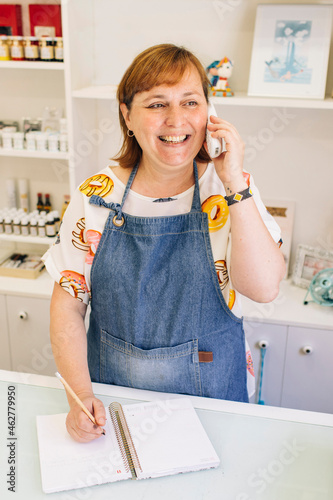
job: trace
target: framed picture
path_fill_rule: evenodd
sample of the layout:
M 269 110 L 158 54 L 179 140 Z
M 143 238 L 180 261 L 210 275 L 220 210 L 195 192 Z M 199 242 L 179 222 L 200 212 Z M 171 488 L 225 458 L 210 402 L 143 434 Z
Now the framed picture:
M 297 247 L 297 255 L 292 280 L 294 284 L 304 288 L 308 288 L 314 276 L 320 271 L 326 268 L 333 268 L 333 251 L 328 251 L 301 244 Z
M 324 5 L 267 4 L 258 5 L 251 62 L 248 95 L 255 96 L 314 98 L 325 98 L 325 92 L 331 34 L 333 5 Z
M 289 201 L 273 200 L 265 199 L 263 201 L 267 210 L 272 216 L 275 220 L 279 226 L 281 230 L 281 234 L 282 242 L 281 250 L 283 254 L 286 265 L 286 271 L 285 278 L 287 278 L 289 273 L 290 253 L 291 251 L 292 235 L 294 219 L 295 205 L 295 201 Z

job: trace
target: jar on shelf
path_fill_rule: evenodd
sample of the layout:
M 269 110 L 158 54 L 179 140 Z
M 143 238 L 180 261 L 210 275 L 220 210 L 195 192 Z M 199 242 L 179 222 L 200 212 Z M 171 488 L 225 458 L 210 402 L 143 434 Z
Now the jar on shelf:
M 25 134 L 26 144 L 26 149 L 32 151 L 36 150 L 36 136 L 35 132 L 28 132 Z
M 37 132 L 35 133 L 36 145 L 36 149 L 39 151 L 47 151 L 47 144 L 48 134 L 43 132 Z
M 54 49 L 54 57 L 55 61 L 62 62 L 63 62 L 64 58 L 63 51 L 63 38 L 61 37 L 56 37 L 54 40 L 55 44 Z
M 20 217 L 15 217 L 13 220 L 13 224 L 12 226 L 13 230 L 13 234 L 16 235 L 20 235 L 21 233 L 21 221 Z
M 11 59 L 14 61 L 23 61 L 24 59 L 24 50 L 23 37 L 21 36 L 14 36 L 12 37 L 11 38 L 11 48 L 10 46 Z
M 50 133 L 48 136 L 48 150 L 51 152 L 58 152 L 59 150 L 59 134 L 57 133 Z
M 0 61 L 8 61 L 11 59 L 10 54 L 10 48 L 8 38 L 7 36 L 0 36 Z
M 11 132 L 4 132 L 3 130 L 2 135 L 2 147 L 5 149 L 12 149 L 13 147 L 13 143 L 12 139 L 13 133 Z
M 12 135 L 14 149 L 19 150 L 23 150 L 24 148 L 24 133 L 22 132 L 14 132 Z
M 43 37 L 39 39 L 40 53 L 40 59 L 43 61 L 54 61 L 54 42 L 52 37 Z
M 59 138 L 60 142 L 60 151 L 63 152 L 68 152 L 68 134 L 60 134 Z
M 33 37 L 27 36 L 24 40 L 24 51 L 25 59 L 28 61 L 36 61 L 40 59 L 39 54 L 39 41 L 37 37 Z

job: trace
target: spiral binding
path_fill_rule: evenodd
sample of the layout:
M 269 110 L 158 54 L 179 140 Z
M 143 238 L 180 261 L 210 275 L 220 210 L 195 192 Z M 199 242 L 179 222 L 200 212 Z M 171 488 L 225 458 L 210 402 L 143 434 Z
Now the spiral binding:
M 111 418 L 115 431 L 120 450 L 125 466 L 126 472 L 130 471 L 132 475 L 132 479 L 136 479 L 140 470 L 142 473 L 142 470 L 137 454 L 126 420 L 121 404 L 117 402 L 114 402 L 109 405 L 109 410 Z

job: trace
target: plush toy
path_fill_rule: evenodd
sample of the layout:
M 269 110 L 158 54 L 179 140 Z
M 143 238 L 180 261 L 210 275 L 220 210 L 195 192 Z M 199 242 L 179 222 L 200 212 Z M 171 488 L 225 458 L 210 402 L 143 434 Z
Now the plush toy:
M 206 68 L 207 73 L 211 83 L 211 95 L 216 96 L 226 97 L 234 95 L 229 86 L 228 80 L 232 74 L 233 66 L 233 62 L 229 58 L 225 57 L 223 59 L 215 61 Z

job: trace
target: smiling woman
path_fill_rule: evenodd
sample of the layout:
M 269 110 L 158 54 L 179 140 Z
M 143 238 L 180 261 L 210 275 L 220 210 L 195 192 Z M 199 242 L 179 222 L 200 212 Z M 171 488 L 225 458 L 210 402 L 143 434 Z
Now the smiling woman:
M 124 75 L 118 90 L 120 124 L 123 132 L 123 144 L 113 166 L 108 166 L 79 186 L 65 214 L 57 242 L 44 257 L 46 267 L 56 281 L 51 306 L 51 339 L 58 369 L 98 422 L 95 428 L 69 394 L 70 411 L 67 420 L 68 431 L 76 440 L 89 441 L 100 436 L 105 417 L 104 404 L 93 395 L 91 381 L 160 391 L 195 395 L 246 402 L 254 386 L 251 356 L 244 335 L 240 298 L 244 294 L 256 301 L 270 301 L 275 297 L 284 274 L 284 261 L 277 244 L 280 238 L 280 230 L 265 208 L 250 174 L 243 172 L 244 145 L 235 127 L 221 118 L 211 116 L 207 126 L 208 81 L 204 69 L 196 57 L 185 49 L 168 43 L 150 48 L 138 55 Z M 227 150 L 212 161 L 206 152 L 205 129 L 215 138 L 224 138 Z M 86 336 L 84 317 L 89 301 L 91 305 L 89 328 Z M 107 191 L 102 189 L 101 179 L 110 186 Z M 80 225 L 80 246 L 75 236 Z M 61 278 L 67 275 L 66 287 Z

